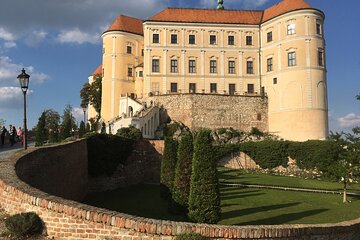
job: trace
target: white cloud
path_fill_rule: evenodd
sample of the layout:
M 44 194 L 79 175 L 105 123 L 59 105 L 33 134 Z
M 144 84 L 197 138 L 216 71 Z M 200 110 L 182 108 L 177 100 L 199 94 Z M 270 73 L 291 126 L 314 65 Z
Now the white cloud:
M 77 120 L 76 121 L 80 123 L 80 122 L 84 120 L 84 113 L 82 108 L 75 107 L 74 109 L 73 107 L 72 113 L 73 117 Z
M 0 87 L 0 110 L 9 109 L 11 109 L 23 107 L 23 94 L 20 87 Z M 34 92 L 31 90 L 29 90 L 27 94 L 31 94 Z
M 18 86 L 18 81 L 17 77 L 21 72 L 21 68 L 25 68 L 26 72 L 30 75 L 30 84 L 34 83 L 36 84 L 40 84 L 49 79 L 49 75 L 48 77 L 45 73 L 37 72 L 33 66 L 24 66 L 21 64 L 17 64 L 12 62 L 12 60 L 8 57 L 4 56 L 0 56 L 0 87 L 9 87 Z
M 11 33 L 5 30 L 4 28 L 0 27 L 0 39 L 7 41 L 13 41 L 15 40 L 15 36 Z
M 83 32 L 77 28 L 67 31 L 61 31 L 59 35 L 57 40 L 61 43 L 74 43 L 78 44 L 89 43 L 95 44 L 99 42 L 100 42 L 100 34 L 94 34 Z
M 49 34 L 46 31 L 42 30 L 34 30 L 25 38 L 25 42 L 28 46 L 32 46 L 32 47 L 37 45 L 43 41 L 46 37 Z
M 360 125 L 360 116 L 359 116 L 354 113 L 349 113 L 349 114 L 343 117 L 338 118 L 338 123 L 340 127 L 345 127 L 349 128 L 353 127 L 358 126 Z
M 11 42 L 5 42 L 4 44 L 4 48 L 8 49 L 16 47 L 18 45 L 14 42 L 10 41 Z

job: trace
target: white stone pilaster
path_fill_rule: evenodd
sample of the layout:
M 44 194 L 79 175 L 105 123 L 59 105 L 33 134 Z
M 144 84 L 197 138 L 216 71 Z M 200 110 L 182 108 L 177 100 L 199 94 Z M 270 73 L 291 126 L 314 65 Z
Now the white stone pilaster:
M 163 77 L 163 94 L 166 94 L 167 92 L 167 50 L 165 49 L 163 49 L 163 59 L 162 57 L 163 65 L 163 69 L 160 69 L 160 73 L 162 73 Z
M 201 73 L 202 85 L 202 89 L 206 89 L 205 86 L 205 51 L 203 50 L 201 50 L 201 64 L 200 62 L 201 69 Z
M 313 106 L 313 94 L 312 85 L 311 68 L 310 70 L 311 64 L 311 56 L 310 47 L 311 39 L 307 39 L 305 40 L 306 48 L 306 82 L 307 80 L 306 85 L 307 107 L 312 108 Z

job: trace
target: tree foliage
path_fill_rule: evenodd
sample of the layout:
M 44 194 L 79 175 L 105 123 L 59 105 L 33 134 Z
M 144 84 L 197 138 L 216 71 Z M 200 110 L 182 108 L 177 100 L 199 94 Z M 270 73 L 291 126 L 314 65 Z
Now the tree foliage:
M 188 203 L 190 190 L 190 183 L 192 168 L 193 144 L 193 135 L 189 132 L 184 132 L 181 137 L 178 148 L 177 155 L 177 159 L 174 184 L 172 197 L 177 207 L 179 207 L 182 211 L 186 212 L 188 207 Z
M 69 104 L 67 105 L 66 105 L 63 113 L 61 127 L 61 137 L 63 140 L 69 137 L 71 137 L 72 130 L 76 128 L 75 119 L 72 114 L 72 110 L 73 110 L 72 106 Z
M 116 134 L 117 135 L 126 138 L 135 140 L 139 140 L 142 139 L 142 132 L 134 126 L 130 125 L 129 127 L 119 128 Z
M 94 80 L 91 84 L 87 83 L 84 84 L 82 89 L 80 91 L 81 104 L 79 105 L 83 108 L 87 108 L 89 104 L 93 106 L 98 116 L 98 120 L 100 117 L 101 111 L 101 107 L 102 87 L 102 79 L 101 75 L 96 75 L 95 77 L 94 75 Z
M 38 120 L 38 122 L 36 128 L 36 133 L 35 138 L 36 136 L 36 141 L 35 145 L 37 146 L 41 146 L 46 142 L 48 135 L 48 131 L 46 128 L 46 111 L 43 111 L 41 115 Z
M 166 136 L 164 146 L 164 150 L 161 163 L 161 173 L 160 177 L 161 191 L 162 197 L 163 197 L 170 200 L 171 198 L 172 191 L 174 182 L 175 173 L 175 169 L 177 157 L 177 142 L 171 138 Z
M 221 213 L 220 202 L 220 197 L 217 172 L 215 155 L 214 155 L 210 133 L 212 131 L 204 129 L 197 132 L 194 142 L 194 149 L 192 165 L 192 170 L 189 201 L 189 211 L 188 216 L 192 221 L 200 223 L 216 223 L 219 221 Z

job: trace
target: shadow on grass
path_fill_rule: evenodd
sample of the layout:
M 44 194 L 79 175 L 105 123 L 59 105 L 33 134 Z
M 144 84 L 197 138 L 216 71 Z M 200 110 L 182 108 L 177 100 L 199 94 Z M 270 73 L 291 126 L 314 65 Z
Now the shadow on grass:
M 270 225 L 285 224 L 290 222 L 291 221 L 302 219 L 302 218 L 312 216 L 328 211 L 330 209 L 316 209 L 312 210 L 304 211 L 301 212 L 284 214 L 274 217 L 266 218 L 253 221 L 239 223 L 233 225 Z
M 241 209 L 236 210 L 222 213 L 221 218 L 223 220 L 224 220 L 237 217 L 240 216 L 255 214 L 261 212 L 263 212 L 278 209 L 290 207 L 291 207 L 301 204 L 298 202 L 294 203 L 280 204 L 273 205 L 263 206 L 253 208 Z
M 256 193 L 252 193 L 244 194 L 243 192 L 241 193 L 238 192 L 231 195 L 225 196 L 223 196 L 221 194 L 221 199 L 222 201 L 238 199 L 247 197 L 251 197 L 265 195 L 265 193 L 264 192 Z
M 233 195 L 238 195 L 239 193 L 243 194 L 256 193 L 261 191 L 257 190 L 246 190 L 239 192 L 239 189 L 237 188 L 234 188 L 226 190 L 221 189 L 221 197 L 225 197 Z

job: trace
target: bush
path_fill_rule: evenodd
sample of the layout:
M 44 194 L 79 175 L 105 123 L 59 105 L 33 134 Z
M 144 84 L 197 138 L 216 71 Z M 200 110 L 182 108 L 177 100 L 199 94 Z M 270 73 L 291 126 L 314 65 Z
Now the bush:
M 210 238 L 202 236 L 201 234 L 193 233 L 184 233 L 186 234 L 181 234 L 176 236 L 176 240 L 210 240 Z
M 126 128 L 121 128 L 117 131 L 116 135 L 119 136 L 130 139 L 134 140 L 138 140 L 142 139 L 142 132 L 138 129 L 132 125 Z
M 252 128 L 250 132 L 251 135 L 260 136 L 264 136 L 265 134 L 257 128 L 256 127 L 252 127 Z
M 11 216 L 5 220 L 5 225 L 8 230 L 13 234 L 17 236 L 23 236 L 41 234 L 43 230 L 43 224 L 40 218 L 37 214 L 32 212 L 27 212 L 29 213 L 22 213 Z
M 111 176 L 117 168 L 119 164 L 125 164 L 132 151 L 134 142 L 133 140 L 113 135 L 101 134 L 90 134 L 90 137 L 87 138 L 88 156 L 88 172 L 90 176 L 94 177 L 106 174 L 107 176 Z
M 160 177 L 161 193 L 162 197 L 169 200 L 173 197 L 171 197 L 174 181 L 175 174 L 175 170 L 177 158 L 177 142 L 171 138 L 170 137 L 166 137 L 165 139 L 163 157 L 162 156 L 161 167 L 161 173 Z
M 219 221 L 221 213 L 220 202 L 220 197 L 216 165 L 216 161 L 214 153 L 210 134 L 210 130 L 204 129 L 198 132 L 195 138 L 194 145 L 194 149 L 192 167 L 189 202 L 189 211 L 188 216 L 192 221 L 200 223 L 216 223 Z
M 190 183 L 192 168 L 193 144 L 193 138 L 191 132 L 184 132 L 179 143 L 177 154 L 177 161 L 175 173 L 175 177 L 173 191 L 173 199 L 175 203 L 175 207 L 177 207 L 182 212 L 187 212 L 188 205 L 188 201 L 190 189 Z
M 181 129 L 181 125 L 179 123 L 175 122 L 169 124 L 168 123 L 164 129 L 164 137 L 173 137 L 174 133 L 178 130 Z

